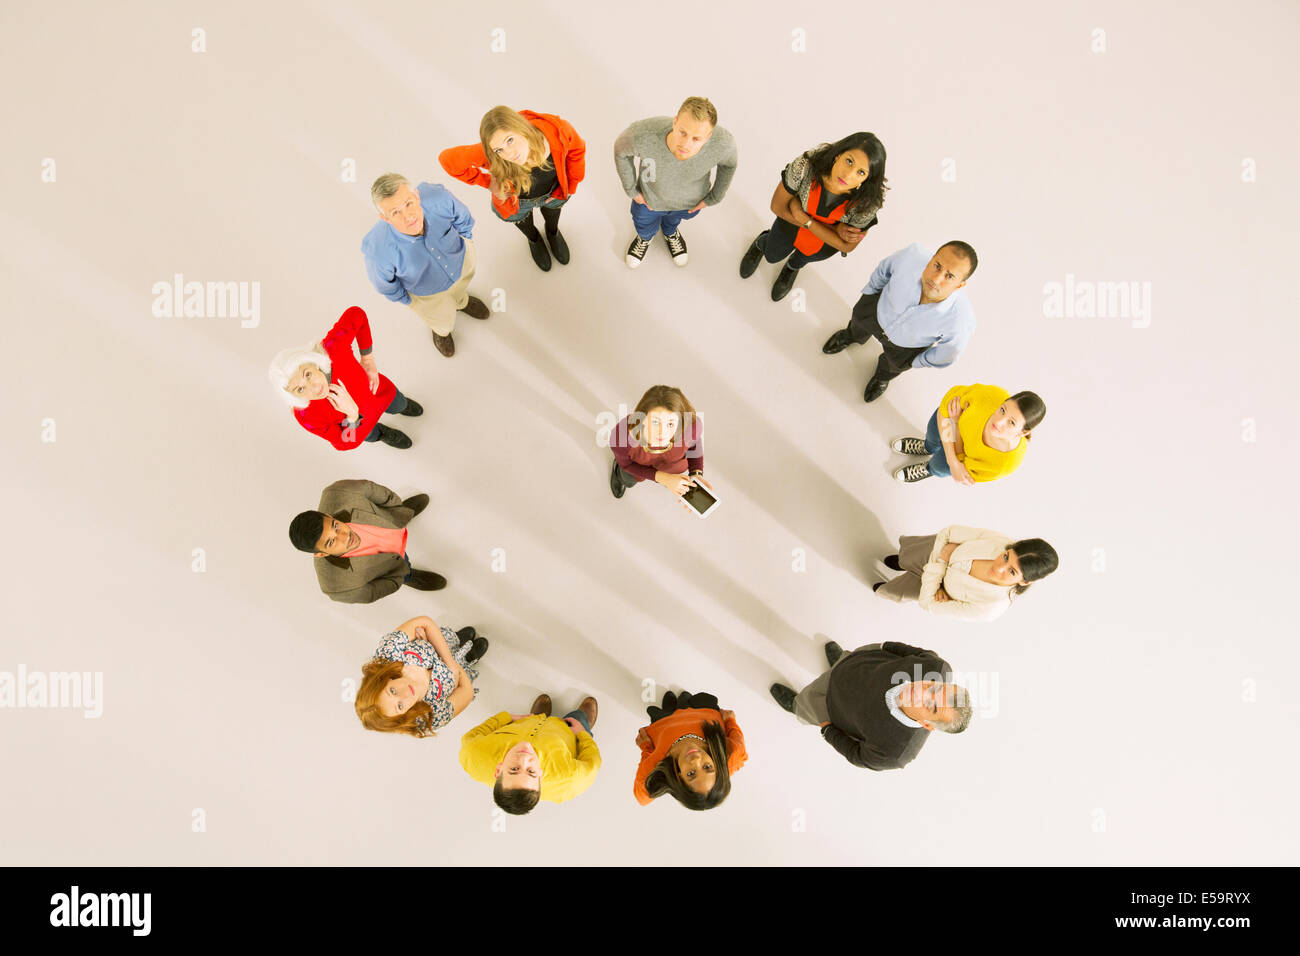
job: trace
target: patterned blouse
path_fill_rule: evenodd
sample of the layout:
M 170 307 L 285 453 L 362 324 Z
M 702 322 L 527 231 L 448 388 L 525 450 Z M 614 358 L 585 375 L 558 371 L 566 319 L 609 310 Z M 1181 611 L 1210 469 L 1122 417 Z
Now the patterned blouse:
M 782 176 L 783 184 L 789 192 L 797 194 L 802 206 L 807 210 L 811 186 L 816 180 L 811 161 L 806 154 L 801 154 L 793 160 L 784 168 Z M 852 227 L 864 229 L 874 220 L 880 207 L 863 202 L 849 209 L 841 221 Z
M 432 644 L 424 639 L 411 639 L 403 630 L 396 630 L 385 635 L 375 653 L 375 658 L 422 666 L 430 670 L 430 686 L 423 699 L 432 707 L 432 729 L 436 730 L 447 724 L 454 716 L 450 697 L 456 686 L 456 676 L 439 657 Z M 478 692 L 476 682 L 479 675 L 476 669 L 466 663 L 465 658 L 472 646 L 470 641 L 463 642 L 453 629 L 443 626 L 440 630 L 454 659 L 465 671 L 473 684 L 475 698 Z M 417 718 L 417 728 L 425 729 L 426 719 Z

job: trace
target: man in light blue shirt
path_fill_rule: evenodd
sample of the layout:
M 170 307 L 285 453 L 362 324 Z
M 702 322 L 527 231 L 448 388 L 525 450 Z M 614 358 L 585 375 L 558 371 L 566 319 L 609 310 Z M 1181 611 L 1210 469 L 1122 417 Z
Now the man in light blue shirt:
M 361 245 L 368 277 L 379 292 L 392 301 L 408 305 L 431 329 L 434 345 L 446 358 L 454 355 L 453 330 L 457 311 L 464 311 L 476 319 L 487 319 L 490 314 L 484 302 L 468 294 L 467 288 L 476 271 L 476 252 L 472 237 L 474 221 L 469 209 L 440 184 L 421 183 L 413 190 L 406 178 L 392 172 L 379 177 L 372 186 L 372 198 L 382 221 L 371 228 Z
M 874 335 L 882 345 L 882 353 L 864 393 L 865 402 L 872 402 L 884 393 L 890 381 L 910 367 L 944 368 L 952 364 L 967 344 L 975 328 L 975 315 L 963 289 L 979 262 L 974 248 L 956 239 L 946 243 L 932 254 L 921 244 L 912 244 L 879 262 L 853 310 L 848 327 L 833 334 L 823 347 L 825 354 L 836 354 L 851 344 L 863 344 Z

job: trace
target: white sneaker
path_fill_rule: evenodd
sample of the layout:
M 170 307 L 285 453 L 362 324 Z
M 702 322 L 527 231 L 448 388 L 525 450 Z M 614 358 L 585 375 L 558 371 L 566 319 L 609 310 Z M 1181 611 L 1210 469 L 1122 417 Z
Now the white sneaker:
M 629 268 L 635 269 L 640 265 L 650 245 L 650 240 L 642 239 L 639 235 L 634 237 L 633 241 L 628 247 L 625 260 Z
M 688 254 L 685 241 L 679 231 L 670 236 L 665 236 L 665 240 L 671 253 L 674 264 L 678 266 L 685 266 L 688 261 Z

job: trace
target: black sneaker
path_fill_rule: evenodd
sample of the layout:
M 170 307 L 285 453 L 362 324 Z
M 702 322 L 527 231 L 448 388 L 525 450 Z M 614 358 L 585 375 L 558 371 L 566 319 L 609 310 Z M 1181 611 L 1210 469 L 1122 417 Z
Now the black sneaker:
M 794 690 L 784 685 L 775 682 L 770 688 L 770 693 L 779 705 L 785 710 L 790 713 L 794 713 L 794 700 L 797 695 Z
M 786 263 L 779 274 L 772 288 L 771 297 L 773 301 L 780 301 L 786 297 L 793 287 L 799 270 L 791 267 Z
M 824 650 L 827 662 L 833 668 L 845 652 L 842 647 L 832 640 L 824 645 Z
M 765 229 L 751 244 L 740 263 L 740 277 L 749 278 L 756 270 L 759 262 L 763 257 L 763 251 L 759 245 L 759 240 L 768 233 Z
M 644 239 L 637 235 L 632 241 L 627 250 L 625 261 L 629 268 L 637 268 L 642 262 L 650 244 L 650 240 Z
M 890 446 L 894 451 L 904 454 L 918 456 L 929 456 L 930 452 L 926 449 L 924 439 L 911 437 L 904 437 L 891 440 Z
M 673 260 L 674 264 L 680 267 L 686 265 L 688 261 L 688 253 L 686 243 L 679 230 L 671 236 L 665 236 L 665 240 Z
M 424 409 L 419 403 L 408 397 L 406 407 L 398 414 L 410 417 L 417 417 L 423 414 Z
M 489 644 L 487 638 L 477 637 L 473 639 L 471 648 L 466 655 L 465 660 L 467 665 L 471 665 L 481 660 L 488 650 Z
M 928 463 L 921 463 L 901 467 L 894 471 L 893 475 L 897 481 L 907 483 L 913 483 L 931 477 L 931 473 L 928 467 Z
M 404 433 L 398 430 L 377 423 L 376 428 L 380 430 L 379 441 L 392 447 L 400 449 L 409 449 L 412 445 L 412 440 Z

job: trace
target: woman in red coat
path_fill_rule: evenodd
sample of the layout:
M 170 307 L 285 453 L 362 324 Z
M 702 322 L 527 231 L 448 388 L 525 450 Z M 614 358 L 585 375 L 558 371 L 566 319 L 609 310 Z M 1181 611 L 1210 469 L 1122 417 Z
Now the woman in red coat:
M 287 349 L 276 356 L 269 371 L 271 381 L 294 407 L 294 417 L 307 430 L 324 438 L 341 451 L 356 448 L 363 442 L 378 441 L 403 450 L 412 446 L 411 440 L 404 432 L 380 424 L 379 419 L 384 412 L 413 416 L 422 414 L 423 409 L 417 402 L 402 395 L 388 378 L 379 374 L 372 353 L 373 343 L 366 313 L 358 307 L 349 307 L 314 349 Z M 360 360 L 352 353 L 354 340 L 360 351 Z
M 501 220 L 513 223 L 527 237 L 534 262 L 543 272 L 551 269 L 551 255 L 563 265 L 570 261 L 569 247 L 557 228 L 561 210 L 585 175 L 585 143 L 569 123 L 555 115 L 498 106 L 487 112 L 480 123 L 480 143 L 448 148 L 440 153 L 439 162 L 448 174 L 464 182 L 490 189 L 493 211 Z M 540 208 L 546 234 L 545 244 L 533 221 L 533 208 Z

